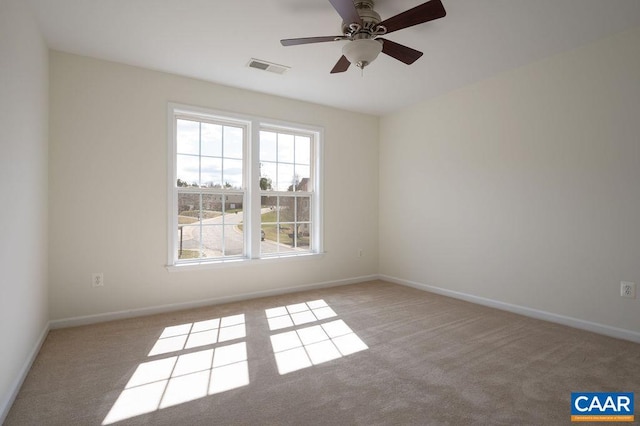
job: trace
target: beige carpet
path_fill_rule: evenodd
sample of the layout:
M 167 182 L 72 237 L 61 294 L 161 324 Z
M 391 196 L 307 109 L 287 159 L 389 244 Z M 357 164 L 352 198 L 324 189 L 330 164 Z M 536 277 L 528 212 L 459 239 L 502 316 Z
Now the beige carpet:
M 411 424 L 518 424 L 547 425 L 570 424 L 570 395 L 572 391 L 623 391 L 636 393 L 635 407 L 640 406 L 640 345 L 520 316 L 392 284 L 378 281 L 147 317 L 52 331 L 48 336 L 6 420 L 6 425 L 91 425 L 112 424 L 151 425 L 266 425 L 347 424 L 370 425 Z

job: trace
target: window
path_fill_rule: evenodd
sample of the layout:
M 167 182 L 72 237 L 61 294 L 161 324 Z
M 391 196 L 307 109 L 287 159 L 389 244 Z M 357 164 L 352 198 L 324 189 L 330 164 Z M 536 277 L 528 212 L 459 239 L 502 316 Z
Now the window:
M 244 252 L 244 234 L 242 226 L 244 200 L 243 167 L 243 156 L 246 127 L 221 121 L 207 121 L 186 116 L 177 115 L 175 119 L 176 129 L 176 172 L 177 212 L 179 241 L 177 259 L 200 259 L 242 256 Z
M 321 252 L 321 204 L 320 189 L 321 131 L 317 128 L 270 122 L 256 118 L 217 113 L 197 108 L 170 105 L 169 172 L 170 205 L 169 266 L 223 262 L 229 260 L 287 257 Z
M 260 165 L 261 217 L 262 229 L 267 237 L 261 245 L 261 253 L 266 254 L 309 251 L 311 242 L 313 183 L 311 171 L 312 147 L 312 138 L 308 135 L 282 131 L 260 130 Z

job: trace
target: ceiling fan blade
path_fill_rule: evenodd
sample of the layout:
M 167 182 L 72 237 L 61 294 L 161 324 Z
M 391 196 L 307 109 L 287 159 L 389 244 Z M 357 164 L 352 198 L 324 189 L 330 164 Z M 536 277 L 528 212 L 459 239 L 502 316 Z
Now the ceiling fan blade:
M 376 40 L 382 40 L 383 44 L 382 52 L 408 65 L 413 63 L 423 55 L 423 52 L 418 51 L 414 49 L 408 47 L 389 40 L 381 38 L 377 38 Z
M 288 46 L 306 44 L 323 42 L 327 42 L 343 40 L 347 38 L 343 36 L 322 36 L 320 37 L 308 37 L 304 38 L 284 39 L 280 41 L 283 46 Z
M 338 61 L 334 67 L 331 71 L 331 73 L 338 73 L 345 72 L 349 68 L 350 64 L 349 60 L 343 55 Z
M 328 0 L 334 8 L 342 18 L 344 22 L 348 24 L 353 23 L 357 23 L 362 25 L 362 20 L 358 13 L 354 4 L 353 0 Z
M 284 46 L 295 46 L 299 44 L 320 43 L 327 41 L 331 41 L 346 40 L 346 36 L 326 36 L 322 37 L 314 37 L 292 38 L 287 38 L 279 42 Z
M 430 1 L 382 21 L 379 25 L 386 27 L 388 33 L 440 18 L 446 16 L 446 12 L 440 0 L 432 0 Z

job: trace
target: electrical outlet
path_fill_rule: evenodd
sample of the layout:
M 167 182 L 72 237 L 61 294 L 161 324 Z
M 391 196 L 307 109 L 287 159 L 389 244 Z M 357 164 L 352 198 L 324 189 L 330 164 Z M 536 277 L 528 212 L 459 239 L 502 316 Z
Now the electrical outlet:
M 636 295 L 636 288 L 635 283 L 622 281 L 621 284 L 620 293 L 621 291 L 621 297 L 635 299 Z
M 97 287 L 104 286 L 104 280 L 103 273 L 92 273 L 92 287 Z

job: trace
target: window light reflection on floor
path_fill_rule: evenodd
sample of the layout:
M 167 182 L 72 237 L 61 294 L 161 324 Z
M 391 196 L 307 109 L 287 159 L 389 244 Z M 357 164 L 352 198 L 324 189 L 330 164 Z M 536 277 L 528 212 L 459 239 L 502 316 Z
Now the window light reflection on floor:
M 268 309 L 265 311 L 270 329 L 272 331 L 314 322 L 338 316 L 333 310 L 323 299 Z
M 278 370 L 281 375 L 323 363 L 362 351 L 367 350 L 368 346 L 352 331 L 343 320 L 335 320 L 315 325 L 308 326 L 277 334 L 271 336 L 271 342 L 275 357 Z M 308 302 L 265 310 L 271 331 L 324 320 L 338 316 L 323 300 L 317 300 Z
M 147 356 L 153 356 L 199 347 L 246 337 L 245 319 L 244 314 L 237 315 L 203 321 L 198 322 L 166 327 L 156 343 Z
M 152 360 L 139 365 L 106 417 L 102 424 L 107 425 L 126 419 L 248 385 L 249 379 L 246 342 L 241 342 Z M 148 356 L 156 356 L 245 337 L 246 333 L 243 314 L 170 327 L 165 329 Z

